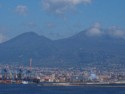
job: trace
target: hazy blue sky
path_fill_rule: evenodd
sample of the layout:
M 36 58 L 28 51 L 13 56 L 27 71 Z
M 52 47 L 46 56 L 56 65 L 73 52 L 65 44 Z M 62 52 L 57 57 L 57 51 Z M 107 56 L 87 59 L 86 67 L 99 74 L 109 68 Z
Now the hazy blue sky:
M 53 39 L 66 37 L 72 35 L 88 28 L 94 25 L 95 24 L 100 26 L 104 28 L 109 28 L 113 26 L 118 27 L 124 29 L 125 23 L 125 0 L 0 0 L 0 42 L 5 41 L 3 40 L 9 39 L 22 33 L 30 31 L 33 31 L 41 35 L 44 35 Z

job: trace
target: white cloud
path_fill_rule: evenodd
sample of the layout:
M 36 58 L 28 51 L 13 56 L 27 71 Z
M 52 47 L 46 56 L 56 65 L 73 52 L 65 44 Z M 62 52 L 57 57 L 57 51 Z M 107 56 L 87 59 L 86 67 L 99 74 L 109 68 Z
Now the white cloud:
M 87 30 L 86 35 L 89 36 L 101 36 L 104 32 L 101 31 L 101 27 L 100 23 L 95 23 L 92 27 Z
M 16 8 L 16 12 L 20 15 L 26 15 L 28 11 L 28 10 L 27 6 L 23 5 L 18 5 Z
M 45 27 L 49 29 L 51 29 L 57 26 L 52 22 L 49 22 L 45 24 Z
M 125 30 L 115 26 L 113 26 L 109 28 L 108 32 L 110 36 L 118 38 L 125 38 Z
M 119 39 L 125 39 L 125 29 L 117 27 L 118 26 L 112 26 L 108 28 L 103 28 L 103 27 L 100 23 L 96 22 L 98 23 L 95 23 L 89 28 L 84 32 L 85 35 L 89 37 L 104 37 L 117 38 L 115 39 L 119 38 L 117 39 L 121 38 Z M 65 35 L 63 36 L 66 36 L 71 35 L 72 37 L 73 33 L 75 33 L 73 34 L 77 33 L 72 31 L 74 30 L 74 28 L 78 27 L 76 28 L 79 28 L 79 26 L 75 26 L 75 24 L 73 28 L 73 29 L 69 30 L 73 32 L 67 32 L 68 31 L 64 32 Z M 47 23 L 46 26 L 48 29 L 53 29 L 51 28 L 56 27 L 55 24 L 51 23 Z M 59 37 L 61 36 L 56 36 Z M 50 36 L 51 38 L 51 35 Z
M 7 39 L 5 35 L 1 34 L 0 35 L 0 43 L 5 42 Z
M 48 11 L 50 11 L 58 14 L 62 14 L 66 12 L 68 10 L 74 9 L 76 7 L 81 4 L 87 4 L 91 3 L 92 0 L 42 0 L 42 4 L 44 9 Z
M 30 22 L 26 24 L 25 25 L 29 28 L 36 28 L 37 26 L 38 25 L 34 22 Z
M 2 26 L 0 26 L 0 43 L 4 42 L 8 40 L 8 39 L 7 35 L 6 37 L 7 27 L 6 28 Z
M 106 36 L 104 35 L 116 38 L 121 38 L 125 39 L 125 30 L 121 28 L 115 26 L 111 26 L 110 28 L 104 30 L 103 28 L 102 30 L 102 25 L 101 27 L 100 23 L 95 23 L 94 25 L 89 28 L 86 32 L 86 35 L 89 36 Z

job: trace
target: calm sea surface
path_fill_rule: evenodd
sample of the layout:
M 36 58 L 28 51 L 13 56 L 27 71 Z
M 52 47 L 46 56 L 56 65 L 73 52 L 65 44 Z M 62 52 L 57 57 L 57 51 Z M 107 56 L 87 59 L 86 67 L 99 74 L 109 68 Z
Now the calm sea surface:
M 125 94 L 125 87 L 102 87 L 86 86 L 82 86 L 74 87 L 76 86 L 66 87 L 47 87 L 35 85 L 15 85 L 17 84 L 6 85 L 0 84 L 0 94 Z

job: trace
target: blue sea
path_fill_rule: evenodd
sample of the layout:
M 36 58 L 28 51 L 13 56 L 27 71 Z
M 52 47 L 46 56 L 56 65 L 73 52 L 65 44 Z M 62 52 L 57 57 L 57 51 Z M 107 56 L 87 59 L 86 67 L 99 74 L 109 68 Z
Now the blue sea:
M 12 84 L 8 85 L 10 84 L 4 85 L 6 84 L 0 84 L 0 94 L 125 94 L 125 87 L 105 87 L 101 86 L 103 87 L 98 86 L 94 87 L 96 86 L 71 86 L 67 87 L 63 86 L 46 86 L 32 85 L 28 84 L 30 85 L 22 85 Z

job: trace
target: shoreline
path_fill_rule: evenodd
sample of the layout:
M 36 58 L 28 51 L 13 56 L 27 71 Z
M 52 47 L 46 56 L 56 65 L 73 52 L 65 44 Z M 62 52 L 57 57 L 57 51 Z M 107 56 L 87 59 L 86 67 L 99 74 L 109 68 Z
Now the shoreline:
M 4 81 L 0 81 L 0 84 L 7 84 L 5 85 L 12 84 L 16 84 L 20 85 L 21 84 L 28 85 L 33 84 L 31 85 L 35 84 L 33 85 L 44 86 L 82 86 L 89 87 L 87 86 L 92 87 L 125 87 L 125 82 L 96 82 L 98 83 L 93 82 L 79 83 L 75 82 L 77 83 L 65 82 L 40 82 L 38 83 L 34 82 L 30 81 L 32 82 L 28 81 L 23 81 L 19 80 L 15 81 L 9 80 L 2 80 Z
M 125 84 L 99 84 L 101 85 L 97 84 L 93 84 L 89 85 L 91 84 L 87 85 L 89 84 L 79 85 L 44 85 L 32 83 L 28 84 L 15 84 L 17 83 L 11 84 L 6 84 L 0 83 L 0 85 L 27 85 L 25 86 L 33 85 L 43 87 L 87 87 L 94 88 L 92 87 L 102 88 L 100 87 L 104 88 L 102 87 L 107 88 L 114 88 L 112 87 L 117 88 L 125 88 Z
M 125 83 L 40 83 L 37 85 L 44 86 L 91 86 L 94 87 L 92 86 L 97 87 L 125 87 Z

